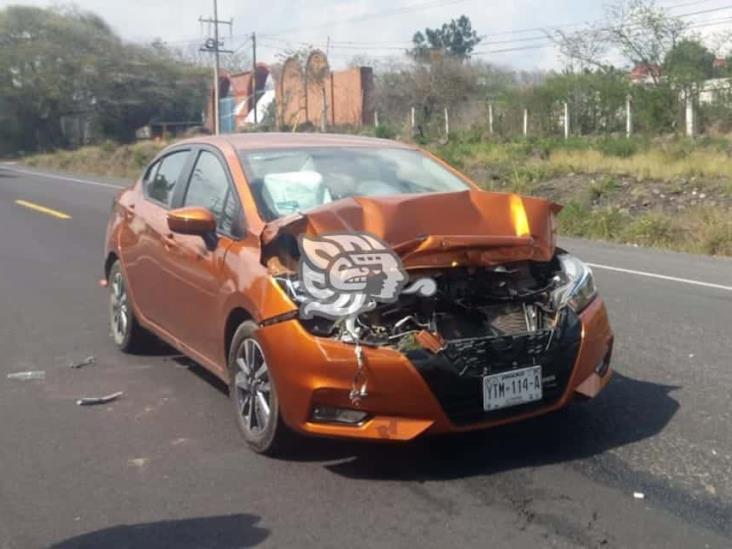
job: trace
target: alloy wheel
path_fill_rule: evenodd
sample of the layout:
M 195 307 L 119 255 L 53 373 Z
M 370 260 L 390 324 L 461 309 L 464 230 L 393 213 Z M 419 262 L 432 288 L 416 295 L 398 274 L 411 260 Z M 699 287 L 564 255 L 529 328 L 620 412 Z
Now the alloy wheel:
M 256 340 L 252 338 L 246 338 L 238 351 L 235 364 L 236 368 L 234 383 L 236 392 L 237 406 L 243 425 L 253 434 L 258 435 L 267 429 L 272 418 L 271 401 L 271 389 L 269 373 L 262 349 Z
M 111 305 L 110 310 L 110 319 L 111 327 L 114 339 L 117 344 L 121 345 L 127 336 L 130 328 L 130 315 L 129 302 L 124 280 L 121 272 L 117 271 L 113 275 L 111 283 L 110 301 Z

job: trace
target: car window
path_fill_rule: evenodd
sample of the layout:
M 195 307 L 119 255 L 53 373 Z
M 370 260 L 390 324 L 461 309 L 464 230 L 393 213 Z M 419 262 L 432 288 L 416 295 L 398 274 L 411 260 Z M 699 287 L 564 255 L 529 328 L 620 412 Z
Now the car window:
M 189 151 L 179 151 L 166 156 L 149 170 L 145 181 L 145 190 L 148 197 L 170 208 L 176 183 L 184 167 L 188 157 Z
M 195 206 L 207 208 L 216 216 L 219 229 L 224 232 L 230 233 L 239 208 L 237 199 L 233 193 L 225 168 L 215 155 L 206 151 L 202 151 L 199 156 L 194 167 L 184 201 L 184 206 L 191 207 Z
M 297 212 L 304 212 L 332 201 L 348 197 L 363 196 L 377 197 L 390 195 L 464 191 L 470 188 L 465 181 L 419 151 L 392 147 L 322 147 L 284 150 L 280 149 L 249 151 L 239 151 L 261 215 L 267 220 L 273 219 Z

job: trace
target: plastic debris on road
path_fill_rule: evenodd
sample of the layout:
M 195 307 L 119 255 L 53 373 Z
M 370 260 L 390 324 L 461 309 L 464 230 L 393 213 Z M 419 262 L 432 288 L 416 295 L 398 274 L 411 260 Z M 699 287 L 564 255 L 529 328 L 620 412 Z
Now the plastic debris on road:
M 46 372 L 44 371 L 27 371 L 21 372 L 11 373 L 7 375 L 7 379 L 14 380 L 22 381 L 37 380 L 45 380 Z
M 105 396 L 99 397 L 89 397 L 78 399 L 76 402 L 77 405 L 82 406 L 87 406 L 105 404 L 116 400 L 124 394 L 123 392 L 117 392 Z
M 96 363 L 96 358 L 92 355 L 80 361 L 69 363 L 69 367 L 73 369 L 77 369 L 85 367 Z
M 633 496 L 634 496 L 635 499 L 639 499 L 641 500 L 645 498 L 645 497 L 644 493 L 640 492 L 634 492 Z

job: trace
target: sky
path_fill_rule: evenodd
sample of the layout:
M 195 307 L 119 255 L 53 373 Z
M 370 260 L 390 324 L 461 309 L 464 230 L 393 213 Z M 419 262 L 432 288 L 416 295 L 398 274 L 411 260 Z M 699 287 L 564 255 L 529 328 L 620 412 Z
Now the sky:
M 379 60 L 400 57 L 416 31 L 429 27 L 436 27 L 463 14 L 468 16 L 483 41 L 476 49 L 475 58 L 521 70 L 545 70 L 562 68 L 562 59 L 541 30 L 557 26 L 569 31 L 581 28 L 583 23 L 606 21 L 603 0 L 285 0 L 218 0 L 220 20 L 233 20 L 232 37 L 227 26 L 221 29 L 226 49 L 251 52 L 250 34 L 257 32 L 257 59 L 263 61 L 274 61 L 286 51 L 311 45 L 328 51 L 332 67 L 343 66 L 355 56 L 365 56 Z M 102 16 L 121 36 L 131 41 L 148 42 L 158 38 L 176 47 L 194 47 L 207 39 L 208 27 L 199 23 L 199 17 L 209 18 L 213 16 L 213 0 L 75 0 L 74 5 Z M 656 0 L 659 4 L 670 8 L 675 15 L 683 15 L 688 22 L 702 25 L 697 30 L 706 36 L 723 31 L 732 31 L 732 3 L 725 0 Z M 0 8 L 13 4 L 50 6 L 66 3 L 46 0 L 0 0 Z M 726 7 L 722 10 L 685 16 L 690 13 Z

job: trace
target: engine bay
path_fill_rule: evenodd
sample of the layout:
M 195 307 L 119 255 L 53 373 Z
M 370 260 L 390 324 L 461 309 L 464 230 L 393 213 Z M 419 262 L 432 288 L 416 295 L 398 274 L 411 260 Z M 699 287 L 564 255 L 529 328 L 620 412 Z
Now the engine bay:
M 395 303 L 380 304 L 373 310 L 360 315 L 356 321 L 359 342 L 364 345 L 391 347 L 404 352 L 418 348 L 426 348 L 436 352 L 442 349 L 447 343 L 478 338 L 500 338 L 506 336 L 537 333 L 552 329 L 557 325 L 559 314 L 554 292 L 564 284 L 559 262 L 555 258 L 549 263 L 527 261 L 493 267 L 460 267 L 419 272 L 419 276 L 428 276 L 436 282 L 437 290 L 433 296 L 427 297 L 401 294 Z M 353 339 L 352 329 L 343 322 L 314 318 L 301 320 L 308 330 L 316 335 L 349 341 Z M 288 281 L 289 286 L 294 293 L 293 282 Z

